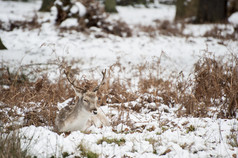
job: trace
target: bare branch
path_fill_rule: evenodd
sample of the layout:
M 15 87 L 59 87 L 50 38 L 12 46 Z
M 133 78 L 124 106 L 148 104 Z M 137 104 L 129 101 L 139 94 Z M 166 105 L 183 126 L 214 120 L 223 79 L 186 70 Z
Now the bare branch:
M 72 67 L 68 67 L 67 70 L 65 68 L 64 73 L 65 74 L 67 79 L 72 86 L 77 90 L 79 90 L 83 92 L 87 92 L 85 91 L 87 90 L 81 87 L 79 87 L 74 84 L 75 80 L 73 81 L 71 80 L 69 76 L 71 68 Z
M 97 87 L 94 88 L 93 92 L 99 91 L 97 90 L 101 87 L 100 86 L 104 84 L 104 81 L 106 73 L 106 69 L 103 71 L 102 72 L 103 77 L 100 83 Z

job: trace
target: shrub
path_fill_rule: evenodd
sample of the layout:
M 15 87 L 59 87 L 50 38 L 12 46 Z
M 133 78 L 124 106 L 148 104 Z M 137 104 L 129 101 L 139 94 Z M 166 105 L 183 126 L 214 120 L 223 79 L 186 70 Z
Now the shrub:
M 56 23 L 59 25 L 60 24 L 65 20 L 69 18 L 76 18 L 79 24 L 78 26 L 69 28 L 61 28 L 61 31 L 65 31 L 67 30 L 74 29 L 78 31 L 84 31 L 88 29 L 89 28 L 94 27 L 101 28 L 104 32 L 112 34 L 123 37 L 129 37 L 132 35 L 131 30 L 128 25 L 124 22 L 118 20 L 113 22 L 106 21 L 108 16 L 103 7 L 101 7 L 99 2 L 94 0 L 83 0 L 82 3 L 86 8 L 86 10 L 87 10 L 85 15 L 81 17 L 78 12 L 74 13 L 71 12 L 71 9 L 75 4 L 69 1 L 60 0 L 59 2 L 63 2 L 61 3 L 56 3 L 57 13 Z
M 195 76 L 194 95 L 196 99 L 200 102 L 204 103 L 206 107 L 216 106 L 217 107 L 221 106 L 220 117 L 235 117 L 238 104 L 238 60 L 237 55 L 232 54 L 230 59 L 226 61 L 219 60 L 213 57 L 206 56 L 199 60 L 195 65 L 194 72 Z

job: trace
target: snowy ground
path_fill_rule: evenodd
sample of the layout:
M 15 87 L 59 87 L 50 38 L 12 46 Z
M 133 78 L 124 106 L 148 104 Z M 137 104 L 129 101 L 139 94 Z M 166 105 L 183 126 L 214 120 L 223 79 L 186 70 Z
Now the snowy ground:
M 192 69 L 194 64 L 204 52 L 213 52 L 216 56 L 225 55 L 230 52 L 238 52 L 238 41 L 224 40 L 201 37 L 205 32 L 213 27 L 213 25 L 188 25 L 184 31 L 188 34 L 193 33 L 192 37 L 180 37 L 160 35 L 152 38 L 141 32 L 140 36 L 134 35 L 128 38 L 124 38 L 112 35 L 108 35 L 104 38 L 95 38 L 96 35 L 101 34 L 100 30 L 94 28 L 91 34 L 87 35 L 79 32 L 61 33 L 54 27 L 54 12 L 50 13 L 41 13 L 37 12 L 41 5 L 41 1 L 33 1 L 28 3 L 16 2 L 0 1 L 0 21 L 31 19 L 36 13 L 40 21 L 45 21 L 41 28 L 30 30 L 15 29 L 9 32 L 0 30 L 0 37 L 8 50 L 0 50 L 0 59 L 3 63 L 7 63 L 13 69 L 21 65 L 33 63 L 46 63 L 59 57 L 63 57 L 67 60 L 73 59 L 83 61 L 78 66 L 86 72 L 92 69 L 100 70 L 109 67 L 119 59 L 122 64 L 126 65 L 130 63 L 134 64 L 149 63 L 164 53 L 166 57 L 162 57 L 162 64 L 166 69 L 166 71 L 182 71 L 188 75 Z M 113 114 L 111 118 L 115 120 L 122 119 L 122 124 L 112 127 L 105 127 L 101 128 L 91 127 L 91 132 L 87 134 L 79 131 L 73 132 L 68 136 L 60 135 L 51 131 L 51 127 L 38 127 L 32 126 L 19 129 L 23 146 L 23 150 L 27 149 L 29 155 L 40 157 L 62 157 L 62 153 L 68 153 L 69 157 L 80 156 L 81 154 L 80 145 L 84 146 L 88 150 L 97 154 L 101 157 L 193 157 L 236 157 L 238 152 L 238 148 L 231 145 L 231 140 L 232 131 L 238 131 L 238 123 L 237 119 L 232 119 L 228 120 L 224 119 L 208 118 L 177 117 L 175 112 L 179 107 L 170 108 L 166 105 L 161 104 L 158 109 L 152 111 L 147 108 L 143 108 L 139 114 L 133 111 L 125 111 L 123 118 L 119 118 L 121 111 L 116 110 L 113 105 L 107 105 L 102 109 L 110 115 Z M 139 24 L 148 25 L 153 25 L 155 20 L 166 20 L 173 21 L 175 14 L 175 6 L 158 5 L 157 8 L 146 8 L 118 7 L 119 13 L 111 16 L 110 19 L 122 19 L 132 28 Z M 102 138 L 123 140 L 122 144 L 102 142 L 98 143 Z M 52 79 L 56 78 L 57 71 L 52 68 Z M 128 126 L 124 122 L 129 120 L 133 124 L 133 128 Z M 153 107 L 155 103 L 147 103 L 147 107 Z M 127 77 L 133 76 L 129 74 L 124 74 Z M 231 31 L 230 26 L 226 27 Z

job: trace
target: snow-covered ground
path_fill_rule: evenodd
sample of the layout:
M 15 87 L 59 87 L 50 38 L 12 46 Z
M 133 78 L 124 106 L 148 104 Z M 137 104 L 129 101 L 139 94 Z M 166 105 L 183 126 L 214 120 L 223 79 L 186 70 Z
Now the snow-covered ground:
M 28 149 L 29 154 L 41 157 L 49 157 L 53 155 L 56 157 L 61 157 L 64 152 L 68 153 L 71 157 L 80 156 L 80 145 L 82 145 L 88 150 L 98 154 L 101 157 L 160 157 L 183 157 L 187 158 L 194 157 L 230 157 L 238 153 L 237 147 L 232 147 L 227 143 L 233 140 L 229 137 L 232 129 L 237 131 L 238 124 L 236 119 L 229 120 L 221 119 L 217 120 L 208 118 L 177 118 L 174 113 L 174 109 L 169 109 L 169 113 L 164 112 L 164 108 L 169 108 L 166 106 L 161 106 L 159 110 L 151 112 L 142 111 L 140 114 L 131 112 L 129 114 L 129 118 L 134 124 L 135 129 L 133 133 L 127 132 L 127 126 L 122 124 L 117 125 L 117 131 L 112 132 L 112 127 L 105 127 L 101 129 L 93 127 L 92 126 L 90 134 L 85 134 L 78 131 L 72 132 L 69 136 L 59 135 L 51 131 L 45 127 L 39 127 L 31 126 L 20 129 L 20 135 L 22 138 L 23 149 Z M 104 142 L 97 143 L 104 138 L 120 140 L 124 138 L 125 142 L 121 144 Z M 129 131 L 133 131 L 130 128 Z
M 44 22 L 41 28 L 31 30 L 25 29 L 15 29 L 12 31 L 6 31 L 0 30 L 0 36 L 3 42 L 8 49 L 0 51 L 0 61 L 5 64 L 9 65 L 11 69 L 17 68 L 21 65 L 33 63 L 46 63 L 54 60 L 58 57 L 63 57 L 67 60 L 79 60 L 84 62 L 77 64 L 85 72 L 94 69 L 100 70 L 107 68 L 119 61 L 126 66 L 130 63 L 134 65 L 145 63 L 151 63 L 155 58 L 159 58 L 162 54 L 167 57 L 162 57 L 161 64 L 170 72 L 175 71 L 179 72 L 182 71 L 188 75 L 193 68 L 193 64 L 202 56 L 204 52 L 213 52 L 216 56 L 220 56 L 238 52 L 238 42 L 236 41 L 201 37 L 205 32 L 212 29 L 213 25 L 194 25 L 190 24 L 185 27 L 184 34 L 194 34 L 189 37 L 183 37 L 160 35 L 152 38 L 147 35 L 142 33 L 139 35 L 134 33 L 131 37 L 120 37 L 112 35 L 105 35 L 104 39 L 94 37 L 99 34 L 104 34 L 98 29 L 92 27 L 90 35 L 75 31 L 69 32 L 61 32 L 54 26 L 55 14 L 54 10 L 50 13 L 41 13 L 37 12 L 42 2 L 37 0 L 26 3 L 20 2 L 0 1 L 0 20 L 6 22 L 13 20 L 19 20 L 30 19 L 37 14 L 39 22 Z M 68 153 L 69 157 L 80 156 L 81 152 L 80 145 L 102 157 L 189 157 L 234 157 L 238 156 L 238 150 L 237 146 L 232 146 L 231 139 L 232 131 L 238 131 L 238 123 L 237 119 L 198 118 L 188 117 L 177 117 L 176 111 L 179 107 L 170 108 L 166 105 L 161 104 L 158 109 L 151 111 L 145 107 L 139 114 L 133 111 L 124 111 L 125 117 L 119 118 L 121 111 L 116 110 L 113 105 L 106 105 L 103 109 L 109 115 L 113 114 L 112 119 L 117 120 L 122 119 L 122 123 L 113 127 L 105 127 L 101 128 L 91 127 L 89 134 L 78 131 L 72 132 L 69 136 L 61 135 L 51 131 L 51 127 L 38 127 L 32 126 L 19 129 L 21 140 L 23 150 L 27 149 L 29 155 L 40 157 L 62 157 L 62 153 Z M 170 6 L 158 4 L 157 8 L 149 8 L 117 7 L 119 13 L 109 17 L 110 20 L 120 19 L 126 22 L 132 28 L 138 25 L 153 25 L 155 20 L 166 20 L 173 21 L 175 14 L 175 6 Z M 122 144 L 113 143 L 111 144 L 104 141 L 99 143 L 102 138 L 123 140 Z M 57 77 L 57 70 L 53 69 L 50 71 L 52 79 Z M 127 126 L 125 122 L 130 120 L 134 128 Z M 148 107 L 153 107 L 155 103 L 148 103 Z M 127 77 L 134 76 L 129 74 L 123 74 Z M 232 31 L 231 26 L 228 25 L 227 28 Z M 230 18 L 234 21 L 234 17 Z

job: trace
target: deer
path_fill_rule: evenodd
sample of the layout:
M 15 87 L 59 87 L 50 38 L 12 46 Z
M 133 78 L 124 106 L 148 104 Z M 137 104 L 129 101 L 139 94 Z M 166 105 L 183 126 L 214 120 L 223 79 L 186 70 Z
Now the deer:
M 79 87 L 75 85 L 75 81 L 76 80 L 72 81 L 69 76 L 69 71 L 64 70 L 64 72 L 68 81 L 73 87 L 75 93 L 76 99 L 69 105 L 61 109 L 56 117 L 55 124 L 56 131 L 61 132 L 65 132 L 78 131 L 76 130 L 82 131 L 86 130 L 89 125 L 89 121 L 95 120 L 99 120 L 102 124 L 107 126 L 110 124 L 105 115 L 102 111 L 97 105 L 97 92 L 102 84 L 104 84 L 104 82 L 106 71 L 102 71 L 102 75 L 103 75 L 102 79 L 98 86 L 95 87 L 92 91 L 88 90 L 86 90 L 86 88 Z

